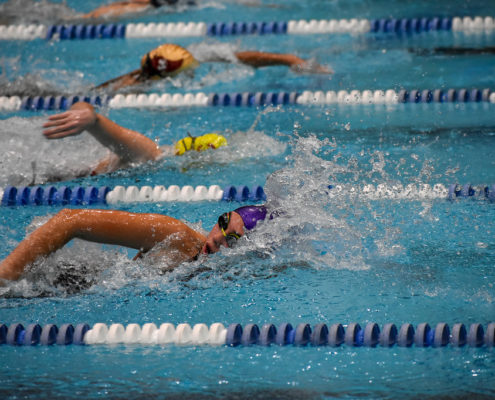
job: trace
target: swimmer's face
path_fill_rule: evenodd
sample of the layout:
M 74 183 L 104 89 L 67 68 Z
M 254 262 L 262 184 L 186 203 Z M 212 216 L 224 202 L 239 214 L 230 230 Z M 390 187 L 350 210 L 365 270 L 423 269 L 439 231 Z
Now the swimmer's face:
M 202 252 L 204 254 L 209 254 L 218 252 L 222 246 L 229 247 L 228 242 L 236 236 L 241 237 L 244 233 L 244 224 L 242 219 L 238 213 L 234 212 L 230 212 L 227 226 L 222 230 L 218 223 L 215 225 L 208 235 L 207 239 L 203 247 Z

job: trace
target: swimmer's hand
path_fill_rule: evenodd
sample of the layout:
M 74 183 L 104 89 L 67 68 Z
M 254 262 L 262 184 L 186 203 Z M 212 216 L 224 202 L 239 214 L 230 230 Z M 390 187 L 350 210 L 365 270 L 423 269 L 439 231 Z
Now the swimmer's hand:
M 47 122 L 43 124 L 43 135 L 48 139 L 57 139 L 77 135 L 96 123 L 97 116 L 93 108 L 85 103 L 78 106 L 81 103 L 76 103 L 71 109 L 65 112 L 53 115 L 49 117 Z
M 293 72 L 300 74 L 332 74 L 335 72 L 329 67 L 323 66 L 319 64 L 313 60 L 304 60 L 300 59 L 293 63 L 292 63 L 290 67 Z

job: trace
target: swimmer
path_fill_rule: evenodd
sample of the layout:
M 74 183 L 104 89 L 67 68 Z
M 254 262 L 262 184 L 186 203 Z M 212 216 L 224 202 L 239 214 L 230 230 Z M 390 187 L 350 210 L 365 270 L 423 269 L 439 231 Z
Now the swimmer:
M 148 213 L 133 213 L 115 210 L 77 209 L 64 209 L 30 234 L 0 263 L 0 279 L 17 280 L 21 277 L 26 267 L 41 257 L 47 256 L 61 248 L 71 240 L 77 238 L 97 243 L 119 245 L 139 250 L 135 259 L 160 244 L 160 249 L 157 256 L 163 255 L 166 260 L 168 269 L 173 269 L 182 263 L 195 260 L 202 254 L 212 254 L 217 252 L 223 247 L 232 247 L 246 232 L 251 230 L 267 216 L 267 207 L 254 205 L 241 207 L 235 210 L 222 214 L 208 235 L 206 236 L 178 220 L 165 215 Z
M 452 47 L 437 47 L 432 49 L 424 48 L 410 48 L 409 52 L 415 53 L 421 56 L 438 55 L 458 56 L 469 55 L 478 55 L 495 54 L 495 46 L 477 47 L 463 47 L 456 46 Z
M 96 89 L 100 89 L 109 87 L 115 90 L 141 83 L 173 76 L 187 70 L 191 71 L 199 65 L 199 61 L 187 50 L 180 46 L 175 44 L 164 44 L 142 56 L 140 68 L 118 77 L 112 79 L 97 86 Z M 241 63 L 248 65 L 255 68 L 270 66 L 287 66 L 297 73 L 307 73 L 330 74 L 334 72 L 331 69 L 320 65 L 316 63 L 307 61 L 291 54 L 284 54 L 255 51 L 243 51 L 234 53 L 235 58 Z M 230 62 L 224 57 L 216 55 L 205 58 L 201 61 L 208 62 Z
M 109 18 L 113 18 L 133 14 L 145 12 L 163 6 L 173 6 L 180 2 L 180 0 L 130 0 L 126 1 L 120 1 L 99 7 L 88 13 L 81 16 L 86 19 Z M 195 5 L 194 1 L 190 0 L 185 4 L 190 5 Z
M 131 164 L 157 160 L 165 156 L 181 155 L 190 150 L 202 151 L 208 149 L 214 149 L 227 145 L 227 140 L 223 136 L 216 133 L 211 133 L 196 137 L 188 136 L 180 140 L 173 146 L 159 146 L 153 141 L 140 133 L 125 128 L 97 113 L 90 104 L 83 102 L 77 102 L 68 111 L 50 116 L 45 124 L 43 134 L 48 139 L 58 139 L 79 134 L 85 131 L 89 132 L 97 141 L 112 151 L 110 155 L 98 163 L 89 174 L 93 175 L 112 172 L 118 169 L 127 167 Z

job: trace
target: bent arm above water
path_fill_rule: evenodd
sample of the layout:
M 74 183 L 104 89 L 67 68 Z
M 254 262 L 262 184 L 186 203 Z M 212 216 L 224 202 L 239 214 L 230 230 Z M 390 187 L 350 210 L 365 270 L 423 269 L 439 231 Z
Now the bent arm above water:
M 94 108 L 90 104 L 83 102 L 78 102 L 71 107 L 71 109 L 63 113 L 52 115 L 43 126 L 44 130 L 43 133 L 47 139 L 59 139 L 65 137 L 79 134 L 86 129 L 93 137 L 116 154 L 122 163 L 155 160 L 163 154 L 159 147 L 155 142 L 138 132 L 122 127 L 109 119 L 95 112 Z
M 206 238 L 183 223 L 173 218 L 158 214 L 139 214 L 113 210 L 76 210 L 64 209 L 24 239 L 0 264 L 0 278 L 10 280 L 17 280 L 22 274 L 27 266 L 41 257 L 46 256 L 61 248 L 72 239 L 77 238 L 100 243 L 119 245 L 141 250 L 145 252 L 164 240 L 169 239 L 167 243 L 171 251 L 180 254 L 178 262 L 192 259 L 199 253 Z

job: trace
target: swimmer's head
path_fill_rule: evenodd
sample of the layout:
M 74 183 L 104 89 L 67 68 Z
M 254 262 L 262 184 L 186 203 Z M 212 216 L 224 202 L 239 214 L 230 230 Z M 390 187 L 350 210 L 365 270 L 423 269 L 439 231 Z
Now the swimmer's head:
M 142 57 L 141 64 L 141 71 L 142 75 L 152 78 L 161 78 L 176 74 L 187 69 L 194 68 L 198 65 L 198 63 L 191 53 L 182 47 L 174 44 L 164 44 L 151 51 Z
M 193 137 L 190 135 L 176 142 L 175 147 L 175 151 L 176 155 L 182 155 L 186 152 L 190 150 L 203 151 L 207 149 L 216 149 L 223 146 L 227 146 L 227 141 L 225 137 L 221 135 L 214 133 L 210 133 L 197 137 Z
M 265 206 L 244 206 L 230 212 L 222 214 L 213 228 L 210 232 L 204 245 L 202 251 L 203 254 L 208 254 L 218 252 L 222 246 L 231 247 L 239 238 L 243 236 L 246 230 L 251 230 L 256 226 L 257 222 L 266 218 L 267 212 Z
M 240 216 L 243 221 L 244 227 L 248 230 L 253 229 L 260 220 L 265 220 L 267 213 L 267 208 L 263 205 L 257 206 L 253 205 L 249 205 L 238 208 L 234 211 Z

